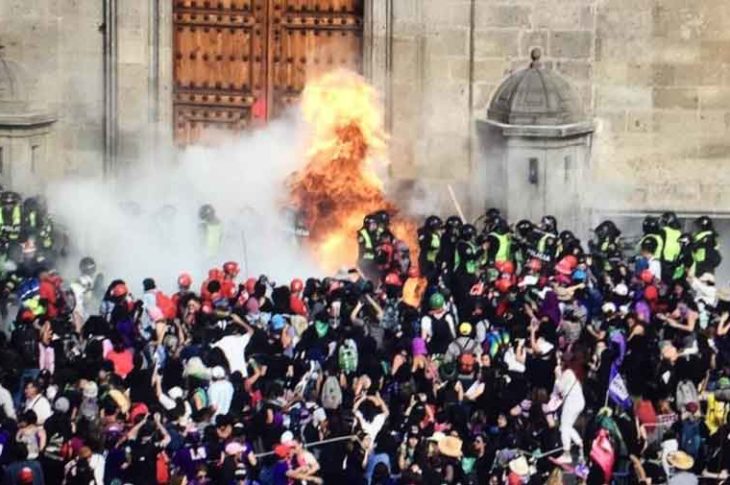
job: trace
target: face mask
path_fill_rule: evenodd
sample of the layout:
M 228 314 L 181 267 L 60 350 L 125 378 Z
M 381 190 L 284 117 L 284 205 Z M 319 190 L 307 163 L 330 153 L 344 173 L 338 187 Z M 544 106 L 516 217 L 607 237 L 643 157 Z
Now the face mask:
M 317 333 L 318 337 L 322 338 L 323 337 L 327 334 L 329 327 L 328 323 L 324 322 L 316 321 L 315 324 L 315 329 Z

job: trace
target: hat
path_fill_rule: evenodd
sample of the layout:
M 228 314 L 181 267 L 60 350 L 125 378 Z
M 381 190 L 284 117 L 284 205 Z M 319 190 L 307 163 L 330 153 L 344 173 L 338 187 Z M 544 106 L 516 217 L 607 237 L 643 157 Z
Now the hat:
M 426 343 L 424 339 L 420 337 L 417 337 L 412 340 L 412 352 L 414 356 L 420 356 L 427 355 L 427 350 Z
M 24 467 L 18 472 L 17 479 L 20 484 L 32 484 L 34 481 L 34 473 L 30 467 Z
M 436 442 L 437 443 L 443 440 L 446 436 L 443 432 L 437 431 L 432 436 L 428 437 L 428 441 Z
M 459 325 L 458 330 L 459 330 L 459 334 L 463 336 L 468 336 L 470 335 L 472 331 L 472 327 L 471 323 L 467 322 L 464 322 Z
M 156 286 L 154 279 L 150 278 L 145 278 L 143 281 L 143 287 L 144 291 L 148 291 L 157 287 Z
M 644 298 L 648 301 L 650 302 L 655 301 L 658 299 L 658 290 L 656 286 L 649 286 L 645 288 L 644 293 Z
M 456 437 L 452 436 L 446 436 L 438 442 L 438 449 L 441 454 L 448 457 L 455 458 L 460 458 L 462 455 L 462 440 Z
M 722 390 L 730 388 L 730 378 L 726 377 L 722 377 L 718 380 L 717 385 L 717 387 Z
M 171 399 L 175 400 L 179 399 L 183 397 L 183 391 L 180 387 L 176 386 L 173 387 L 168 390 L 168 395 Z
M 255 314 L 259 312 L 260 306 L 258 300 L 252 297 L 247 300 L 245 307 L 246 307 L 246 312 L 249 314 Z
M 519 457 L 514 459 L 509 462 L 509 468 L 511 472 L 517 475 L 521 476 L 525 476 L 529 474 L 529 466 L 527 460 L 523 455 Z
M 70 404 L 69 400 L 65 397 L 62 396 L 57 399 L 54 403 L 53 407 L 55 411 L 59 412 L 64 414 L 68 412 L 70 408 Z
M 135 403 L 131 408 L 129 415 L 130 422 L 135 422 L 138 417 L 147 415 L 149 412 L 149 410 L 145 403 Z
M 681 470 L 689 470 L 693 468 L 694 464 L 694 460 L 692 456 L 683 451 L 675 451 L 670 453 L 667 457 L 667 461 L 673 468 Z
M 628 294 L 628 289 L 627 285 L 623 283 L 619 283 L 613 290 L 613 293 L 619 296 L 627 296 Z
M 200 357 L 192 357 L 186 363 L 183 375 L 185 377 L 192 377 L 205 380 L 209 379 L 209 370 L 204 364 Z
M 215 366 L 212 370 L 211 375 L 214 380 L 220 380 L 224 378 L 225 376 L 225 371 L 223 367 L 221 366 Z
M 616 311 L 616 305 L 613 303 L 609 302 L 603 304 L 602 309 L 603 313 L 615 313 Z
M 730 302 L 730 288 L 726 287 L 724 288 L 719 288 L 716 293 L 718 300 L 726 302 Z
M 290 431 L 286 431 L 281 435 L 280 440 L 280 444 L 289 445 L 290 445 L 293 440 L 294 440 L 294 436 L 292 432 Z
M 84 447 L 81 447 L 78 453 L 79 457 L 83 459 L 87 459 L 91 457 L 92 453 L 91 449 L 87 446 L 82 446 Z
M 97 398 L 98 394 L 98 387 L 96 383 L 92 381 L 88 381 L 83 389 L 83 398 L 93 399 Z
M 283 444 L 279 444 L 275 446 L 274 450 L 274 454 L 278 457 L 284 459 L 282 458 L 286 458 L 289 456 L 290 450 L 289 446 Z
M 279 314 L 274 314 L 276 315 L 273 315 L 269 322 L 270 327 L 272 331 L 280 331 L 284 328 L 285 324 L 285 320 L 283 316 Z
M 125 394 L 117 389 L 112 389 L 108 392 L 108 396 L 112 399 L 122 412 L 126 414 L 129 410 L 131 405 L 129 400 Z

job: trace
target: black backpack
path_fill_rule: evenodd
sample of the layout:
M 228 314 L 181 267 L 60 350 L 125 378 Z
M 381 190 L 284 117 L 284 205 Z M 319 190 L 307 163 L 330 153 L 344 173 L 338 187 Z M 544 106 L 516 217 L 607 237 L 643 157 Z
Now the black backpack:
M 36 368 L 38 365 L 38 356 L 39 352 L 38 347 L 39 336 L 37 331 L 32 324 L 26 323 L 21 324 L 13 331 L 11 340 L 14 346 L 20 354 L 24 367 L 29 368 Z

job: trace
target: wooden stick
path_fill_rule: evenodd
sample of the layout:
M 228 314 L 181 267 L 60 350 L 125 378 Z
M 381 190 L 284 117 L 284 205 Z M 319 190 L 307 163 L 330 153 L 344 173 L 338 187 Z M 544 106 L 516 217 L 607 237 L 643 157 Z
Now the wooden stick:
M 457 212 L 460 217 L 462 221 L 462 223 L 467 223 L 466 219 L 452 187 L 451 184 L 447 184 L 447 186 L 452 202 L 456 208 Z

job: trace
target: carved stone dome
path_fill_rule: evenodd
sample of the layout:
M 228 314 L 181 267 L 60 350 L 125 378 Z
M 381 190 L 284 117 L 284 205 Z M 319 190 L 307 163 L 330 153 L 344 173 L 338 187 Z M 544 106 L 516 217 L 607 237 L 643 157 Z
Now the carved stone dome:
M 529 67 L 515 72 L 508 76 L 498 88 L 493 96 L 487 112 L 487 119 L 500 123 L 512 125 L 545 126 L 566 125 L 586 121 L 580 99 L 570 82 L 554 71 L 543 69 L 540 62 L 541 53 L 539 49 L 534 49 L 531 54 L 532 61 Z

